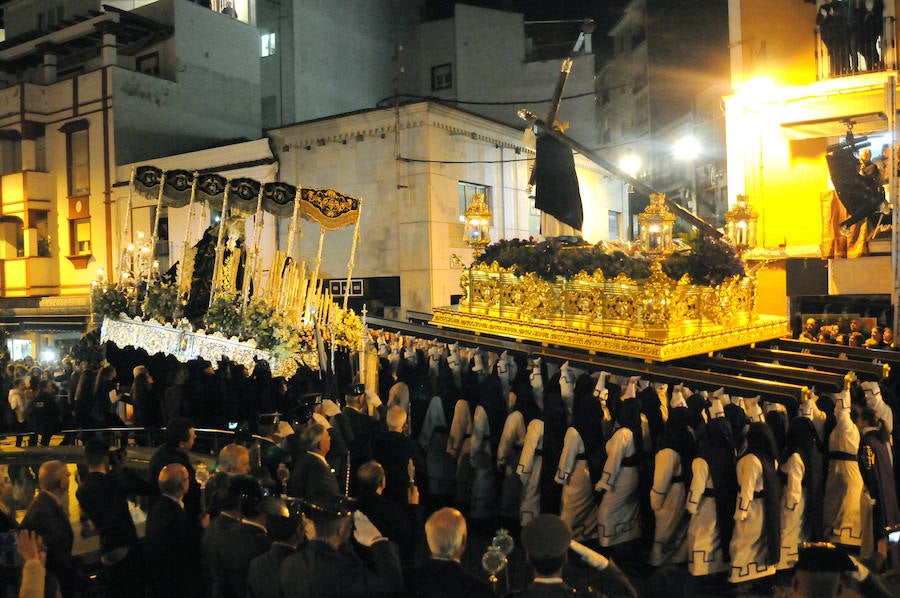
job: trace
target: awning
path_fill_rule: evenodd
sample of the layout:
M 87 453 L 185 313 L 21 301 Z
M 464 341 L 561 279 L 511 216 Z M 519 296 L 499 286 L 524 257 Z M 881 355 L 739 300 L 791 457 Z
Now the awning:
M 887 132 L 887 116 L 883 111 L 846 115 L 783 123 L 781 127 L 788 139 L 829 138 L 844 137 L 848 130 L 848 125 L 852 125 L 852 131 L 857 137 Z

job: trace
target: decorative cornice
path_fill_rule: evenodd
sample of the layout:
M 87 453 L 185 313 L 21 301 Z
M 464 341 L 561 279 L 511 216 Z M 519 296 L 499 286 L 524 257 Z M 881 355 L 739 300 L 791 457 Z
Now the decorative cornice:
M 416 120 L 400 123 L 400 131 L 405 131 L 429 127 L 444 131 L 451 135 L 456 135 L 491 144 L 498 148 L 510 149 L 525 154 L 534 154 L 534 150 L 495 136 L 489 135 L 472 127 L 465 127 L 438 120 Z M 374 137 L 379 138 L 385 138 L 390 135 L 394 135 L 396 128 L 393 124 L 379 127 L 361 128 L 325 136 L 306 137 L 301 140 L 283 144 L 282 149 L 312 149 L 324 145 L 336 143 L 345 144 L 352 141 L 361 142 Z M 359 140 L 360 135 L 363 139 Z

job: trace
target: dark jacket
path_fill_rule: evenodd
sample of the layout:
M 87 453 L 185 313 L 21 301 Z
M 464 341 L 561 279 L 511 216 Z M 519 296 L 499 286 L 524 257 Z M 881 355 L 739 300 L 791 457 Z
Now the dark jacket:
M 346 543 L 338 551 L 325 542 L 312 540 L 284 560 L 280 575 L 282 598 L 375 598 L 392 596 L 403 588 L 402 574 L 396 547 L 392 542 L 384 540 L 375 543 L 371 548 L 374 570 L 368 568 Z
M 60 411 L 55 396 L 44 392 L 39 392 L 36 396 L 31 405 L 31 414 L 34 431 L 39 434 L 55 434 L 61 430 Z
M 162 495 L 151 507 L 146 521 L 145 546 L 145 554 L 147 558 L 147 578 L 150 583 L 150 596 L 162 598 L 176 597 L 195 598 L 199 592 L 200 568 L 201 563 L 199 541 L 196 530 L 185 510 L 173 500 Z
M 384 490 L 384 496 L 395 502 L 403 504 L 407 504 L 407 491 L 409 484 L 408 462 L 416 457 L 416 450 L 414 441 L 408 436 L 399 432 L 390 431 L 377 438 L 372 444 L 372 456 L 385 470 L 386 486 Z
M 37 531 L 43 537 L 47 552 L 46 568 L 56 574 L 64 595 L 68 595 L 72 589 L 78 586 L 79 578 L 75 564 L 71 556 L 74 542 L 74 536 L 71 524 L 64 510 L 54 497 L 48 493 L 41 491 L 31 502 L 21 523 L 20 527 Z
M 348 442 L 351 458 L 351 481 L 355 478 L 356 471 L 360 465 L 370 460 L 372 455 L 372 444 L 374 440 L 381 432 L 382 428 L 378 421 L 366 414 L 349 407 L 345 407 L 342 412 L 348 421 L 352 434 L 352 439 Z
M 253 559 L 250 563 L 247 575 L 247 598 L 280 598 L 280 571 L 283 561 L 290 555 L 294 553 L 296 549 L 286 544 L 274 542 L 267 552 Z
M 187 494 L 183 499 L 185 510 L 191 522 L 196 528 L 199 524 L 199 519 L 203 509 L 201 503 L 201 489 L 195 478 L 195 472 L 187 452 L 179 447 L 165 444 L 157 449 L 151 458 L 148 470 L 148 480 L 152 487 L 151 504 L 160 496 L 157 482 L 158 476 L 163 467 L 169 464 L 176 463 L 182 464 L 187 470 L 189 478 L 189 489 Z
M 488 585 L 467 574 L 458 562 L 429 559 L 413 570 L 410 575 L 405 596 L 411 598 L 493 598 L 493 593 Z
M 564 583 L 547 584 L 532 583 L 529 587 L 509 595 L 510 597 L 525 598 L 546 598 L 569 597 L 573 595 L 588 596 L 604 596 L 610 598 L 638 598 L 638 594 L 625 575 L 614 563 L 610 562 L 604 570 L 590 570 L 590 577 L 591 587 L 584 591 L 577 591 Z
M 240 524 L 239 520 L 224 514 L 219 514 L 212 517 L 211 521 L 202 534 L 201 546 L 204 563 L 206 568 L 204 572 L 208 578 L 207 584 L 213 596 L 218 595 L 218 584 L 222 578 L 218 571 L 218 562 L 215 554 L 218 546 L 222 545 L 227 534 Z
M 213 577 L 213 586 L 218 588 L 217 596 L 224 598 L 241 598 L 245 595 L 247 584 L 247 574 L 250 562 L 255 558 L 267 552 L 272 544 L 263 528 L 245 522 L 241 522 L 237 525 L 233 526 L 224 533 L 222 540 L 213 550 L 210 560 L 210 566 Z
M 288 494 L 293 497 L 304 498 L 335 496 L 341 495 L 336 478 L 330 467 L 316 454 L 307 452 L 300 456 L 292 471 L 288 484 Z
M 385 537 L 397 544 L 402 563 L 405 569 L 413 566 L 417 546 L 424 534 L 421 507 L 417 505 L 399 504 L 380 495 L 370 492 L 359 493 L 359 508 L 370 520 L 381 533 Z
M 89 517 L 99 533 L 101 554 L 107 553 L 113 549 L 137 545 L 138 538 L 127 501 L 127 495 L 145 495 L 150 493 L 151 487 L 147 481 L 133 473 L 126 470 L 108 473 L 91 472 L 82 478 L 76 496 L 83 512 Z

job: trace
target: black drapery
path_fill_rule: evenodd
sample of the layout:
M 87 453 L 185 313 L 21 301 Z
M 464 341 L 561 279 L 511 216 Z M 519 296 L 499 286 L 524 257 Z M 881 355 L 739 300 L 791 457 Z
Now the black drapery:
M 534 177 L 536 188 L 535 207 L 577 230 L 582 230 L 583 214 L 582 204 L 572 151 L 566 144 L 549 135 L 540 135 L 536 141 L 536 159 Z

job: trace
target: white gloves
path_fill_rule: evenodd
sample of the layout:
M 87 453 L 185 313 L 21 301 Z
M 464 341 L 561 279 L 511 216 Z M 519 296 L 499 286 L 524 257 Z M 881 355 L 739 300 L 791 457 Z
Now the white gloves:
M 355 527 L 354 532 L 354 537 L 358 543 L 363 546 L 370 547 L 377 542 L 388 539 L 383 537 L 379 531 L 369 519 L 362 511 L 357 510 L 353 514 L 354 523 Z
M 578 554 L 587 565 L 598 570 L 604 570 L 608 566 L 610 561 L 605 557 L 599 553 L 572 539 L 569 548 Z

